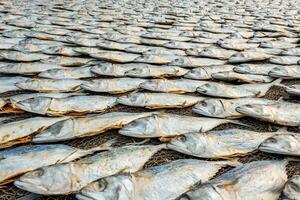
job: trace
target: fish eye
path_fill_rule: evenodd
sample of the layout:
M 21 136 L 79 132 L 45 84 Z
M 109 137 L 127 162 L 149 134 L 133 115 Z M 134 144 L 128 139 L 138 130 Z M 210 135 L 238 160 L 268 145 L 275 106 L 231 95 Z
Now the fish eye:
M 44 170 L 42 169 L 40 169 L 32 172 L 32 176 L 38 177 L 43 175 L 44 174 Z
M 268 138 L 266 141 L 266 142 L 271 143 L 276 143 L 277 141 L 275 138 L 271 137 L 272 138 Z
M 107 182 L 103 179 L 102 179 L 98 181 L 97 184 L 97 191 L 104 191 L 107 185 Z
M 183 136 L 179 136 L 178 139 L 179 141 L 184 142 L 186 141 L 186 136 L 182 135 Z
M 202 101 L 200 105 L 204 107 L 208 106 L 207 105 L 207 104 L 204 100 L 203 103 Z

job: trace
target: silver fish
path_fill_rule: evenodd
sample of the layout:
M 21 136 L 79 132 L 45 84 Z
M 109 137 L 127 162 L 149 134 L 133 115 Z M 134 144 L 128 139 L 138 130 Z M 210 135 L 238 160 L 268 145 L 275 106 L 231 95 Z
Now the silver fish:
M 287 56 L 300 56 L 300 48 L 290 48 L 292 49 L 287 49 L 281 52 L 283 53 L 280 54 Z
M 271 64 L 242 64 L 233 68 L 233 72 L 234 71 L 238 73 L 247 74 L 268 75 L 269 75 L 269 73 L 273 68 L 278 67 L 282 67 L 281 65 Z
M 126 63 L 134 61 L 134 60 L 140 56 L 139 54 L 128 53 L 119 51 L 102 51 L 104 52 L 91 53 L 89 54 L 90 56 L 99 60 L 115 62 L 122 63 Z
M 300 57 L 292 56 L 273 56 L 275 57 L 271 57 L 269 60 L 270 63 L 282 65 L 295 65 L 299 64 Z
M 132 78 L 115 78 L 113 79 L 98 79 L 92 80 L 82 84 L 81 88 L 89 91 L 100 92 L 105 92 L 113 94 L 116 94 L 123 93 L 135 90 L 139 88 L 140 84 L 146 82 L 144 81 L 148 81 L 146 79 Z
M 182 76 L 188 72 L 188 71 L 189 70 L 174 66 L 165 66 L 163 67 L 151 65 L 144 65 L 144 67 L 139 67 L 130 69 L 127 71 L 125 73 L 126 76 L 135 77 L 142 77 L 140 78 L 149 77 L 175 77 Z
M 294 175 L 286 182 L 285 187 L 283 191 L 284 196 L 291 200 L 299 200 L 300 194 L 300 176 L 298 175 Z
M 64 67 L 58 65 L 52 64 L 46 64 L 39 62 L 31 62 L 29 63 L 8 63 L 2 66 L 0 66 L 0 73 L 8 74 L 12 74 L 29 75 L 36 74 L 45 71 L 53 69 L 63 69 Z
M 72 96 L 63 98 L 43 97 L 36 97 L 17 102 L 15 106 L 20 109 L 29 112 L 40 114 L 42 115 L 57 116 L 68 114 L 75 114 L 77 115 L 89 113 L 96 113 L 101 112 L 116 105 L 117 103 L 117 98 L 113 97 L 101 96 L 94 95 L 92 96 Z
M 191 132 L 205 132 L 210 130 L 222 124 L 229 123 L 241 124 L 237 121 L 228 120 L 222 119 L 218 119 L 202 117 L 184 116 L 172 114 L 168 114 L 160 113 L 161 114 L 156 114 L 146 117 L 135 120 L 130 123 L 123 128 L 118 131 L 122 135 L 140 138 L 168 137 L 172 137 L 178 135 L 180 135 Z
M 197 92 L 207 95 L 212 96 L 219 97 L 232 98 L 253 97 L 260 97 L 264 96 L 271 87 L 280 83 L 282 79 L 278 79 L 270 83 L 254 83 L 250 84 L 234 85 L 212 82 L 203 84 L 197 88 Z
M 173 65 L 188 68 L 202 67 L 206 66 L 223 65 L 225 64 L 225 61 L 223 60 L 213 59 L 209 58 L 191 57 L 181 57 L 173 60 L 170 64 L 171 65 Z
M 292 95 L 300 96 L 300 85 L 294 84 L 296 85 L 292 85 L 285 88 L 286 92 Z
M 63 79 L 59 80 L 51 79 L 28 79 L 24 81 L 18 81 L 15 85 L 19 88 L 25 90 L 30 90 L 40 92 L 72 92 L 80 90 L 80 84 L 84 83 L 84 81 L 79 80 Z
M 269 75 L 276 78 L 289 79 L 296 79 L 300 78 L 300 65 L 285 65 L 287 66 L 282 66 L 274 67 L 271 71 L 270 69 Z
M 277 102 L 275 101 L 262 98 L 238 98 L 236 99 L 206 99 L 200 102 L 193 107 L 193 112 L 199 114 L 210 117 L 212 117 L 230 119 L 237 119 L 243 117 L 244 115 L 236 111 L 236 107 L 249 104 L 271 104 Z
M 236 111 L 250 117 L 253 117 L 257 119 L 282 125 L 289 126 L 299 126 L 300 124 L 300 105 L 296 103 L 280 102 L 276 102 L 278 103 L 268 104 L 253 104 L 243 105 L 236 108 Z
M 167 93 L 133 93 L 123 96 L 118 97 L 118 103 L 125 105 L 131 106 L 142 107 L 153 109 L 164 108 L 182 108 L 189 107 L 195 104 L 204 99 L 204 97 L 194 96 L 183 95 Z
M 171 62 L 179 57 L 180 56 L 174 55 L 163 54 L 161 55 L 156 55 L 146 54 L 148 55 L 143 55 L 136 58 L 133 62 L 154 64 L 158 64 L 162 65 L 163 64 L 167 64 L 171 63 Z
M 260 200 L 260 199 L 271 200 L 278 199 L 286 181 L 287 181 L 286 169 L 287 161 L 285 160 L 274 160 L 270 161 L 266 160 L 267 161 L 256 161 L 252 162 L 239 166 L 204 184 L 197 189 L 192 190 L 186 193 L 186 196 L 181 198 L 181 200 L 185 199 L 194 200 L 198 199 L 217 200 Z
M 295 133 L 296 134 L 289 133 L 285 133 L 287 134 L 277 134 L 267 139 L 263 142 L 261 144 L 259 148 L 260 151 L 271 153 L 287 155 L 296 156 L 300 156 L 300 138 L 299 134 Z
M 198 51 L 200 52 L 196 55 L 194 56 L 200 56 L 212 58 L 219 59 L 225 59 L 225 60 L 230 58 L 233 54 L 237 53 L 236 51 L 232 50 L 228 50 L 221 48 L 213 47 L 210 47 L 206 48 L 202 49 L 204 50 Z
M 131 173 L 142 169 L 145 163 L 157 152 L 165 148 L 165 145 L 144 145 L 140 146 L 128 146 L 116 148 L 78 161 L 54 165 L 37 169 L 22 176 L 14 182 L 14 185 L 24 190 L 40 194 L 48 195 L 67 194 L 73 193 L 78 191 L 90 183 L 99 179 L 119 173 Z M 57 184 L 53 184 L 54 181 Z
M 90 71 L 91 67 L 89 66 L 81 66 L 83 67 L 69 68 L 65 69 L 61 69 L 57 68 L 58 69 L 52 69 L 45 71 L 42 72 L 38 74 L 38 77 L 44 78 L 55 79 L 74 79 L 89 78 L 96 77 L 96 74 L 95 74 Z
M 113 200 L 121 199 L 128 200 L 132 199 L 139 200 L 172 200 L 189 190 L 194 185 L 198 182 L 204 183 L 210 179 L 223 167 L 228 165 L 233 166 L 239 165 L 239 162 L 229 161 L 220 161 L 214 162 L 189 159 L 183 159 L 174 161 L 168 164 L 149 168 L 129 175 L 118 175 L 99 180 L 90 184 L 82 189 L 79 194 L 76 195 L 77 199 L 84 200 L 96 200 L 100 199 Z
M 64 47 L 58 46 L 56 47 L 50 47 L 42 49 L 41 52 L 45 53 L 46 54 L 54 55 L 71 56 L 71 57 L 76 56 L 80 56 L 81 54 L 75 51 L 74 52 L 74 47 L 62 46 Z
M 272 56 L 268 54 L 267 54 L 257 51 L 251 50 L 247 50 L 249 51 L 245 51 L 233 54 L 228 60 L 229 63 L 244 63 L 254 61 L 261 61 L 269 59 Z
M 62 141 L 67 140 L 75 138 L 82 137 L 97 135 L 102 133 L 108 130 L 113 129 L 121 128 L 132 121 L 142 117 L 144 117 L 154 114 L 150 112 L 138 113 L 114 112 L 110 112 L 112 113 L 107 113 L 99 115 L 94 115 L 82 117 L 72 118 L 65 120 L 61 121 L 60 123 L 56 123 L 51 126 L 33 137 L 32 141 L 35 143 L 40 143 Z
M 0 93 L 1 93 L 12 91 L 16 91 L 21 89 L 15 85 L 17 83 L 21 81 L 25 81 L 29 79 L 24 77 L 19 76 L 15 76 L 13 77 L 0 77 L 0 84 L 1 82 L 0 89 Z
M 81 66 L 86 64 L 91 61 L 95 60 L 94 59 L 88 58 L 70 57 L 62 56 L 52 56 L 48 58 L 40 60 L 40 62 L 48 64 L 53 64 L 62 66 L 66 67 Z
M 276 134 L 272 132 L 266 132 L 264 133 L 246 130 L 236 129 L 226 129 L 228 130 L 214 131 L 203 133 L 190 133 L 178 136 L 173 139 L 167 144 L 167 148 L 189 155 L 202 158 L 228 158 L 238 156 L 244 156 L 251 152 L 257 150 L 260 144 L 266 139 Z
M 192 69 L 187 73 L 186 73 L 184 77 L 187 78 L 193 79 L 206 80 L 212 79 L 212 74 L 215 73 L 226 71 L 232 71 L 232 69 L 236 66 L 232 65 L 214 65 L 212 66 L 206 66 Z
M 271 77 L 265 75 L 247 74 L 242 74 L 232 71 L 226 71 L 222 72 L 219 72 L 211 74 L 212 78 L 214 79 L 226 81 L 236 81 L 250 83 L 268 83 L 273 81 L 275 79 Z
M 26 143 L 30 141 L 31 141 L 31 134 L 42 131 L 42 130 L 51 125 L 57 122 L 68 118 L 66 117 L 53 118 L 39 117 L 34 117 L 32 118 L 26 119 L 8 123 L 2 124 L 0 127 L 0 148 L 4 148 L 12 146 L 16 144 L 22 143 Z
M 49 56 L 49 55 L 38 53 L 24 53 L 17 51 L 6 51 L 4 50 L 0 52 L 0 57 L 1 57 L 8 60 L 14 61 L 27 62 L 38 61 L 43 59 L 47 59 Z
M 182 93 L 195 92 L 198 87 L 208 82 L 204 81 L 200 81 L 185 79 L 168 80 L 166 79 L 153 79 L 140 84 L 140 88 L 151 91 L 162 92 Z
M 92 72 L 96 74 L 108 76 L 121 77 L 125 76 L 125 73 L 130 70 L 136 68 L 143 68 L 148 66 L 148 64 L 131 63 L 127 64 L 120 64 L 104 62 L 102 63 L 96 64 L 90 68 L 91 72 Z
M 59 163 L 66 163 L 79 158 L 96 152 L 111 149 L 109 142 L 101 145 L 97 147 L 84 150 L 62 144 L 46 145 L 33 145 L 21 146 L 14 148 L 0 151 L 0 158 L 1 156 L 0 165 L 0 185 L 4 185 L 13 181 L 19 176 L 27 172 L 46 166 Z M 42 158 L 48 158 L 46 159 L 40 159 Z

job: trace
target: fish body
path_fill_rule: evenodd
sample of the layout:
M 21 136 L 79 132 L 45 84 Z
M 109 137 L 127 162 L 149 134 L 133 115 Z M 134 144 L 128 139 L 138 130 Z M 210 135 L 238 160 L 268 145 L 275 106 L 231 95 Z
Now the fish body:
M 192 68 L 208 66 L 219 65 L 224 65 L 226 61 L 222 60 L 208 58 L 196 57 L 181 57 L 173 60 L 170 64 L 170 65 L 179 66 L 185 68 Z
M 289 179 L 285 185 L 285 187 L 283 191 L 284 196 L 288 198 L 288 199 L 295 200 L 299 200 L 300 198 L 300 176 L 298 175 L 294 175 Z
M 35 193 L 46 195 L 70 194 L 78 191 L 90 183 L 99 179 L 119 173 L 131 173 L 142 169 L 145 163 L 157 152 L 165 148 L 165 145 L 143 145 L 141 146 L 128 146 L 111 149 L 110 151 L 103 152 L 87 158 L 76 161 L 44 167 L 28 173 L 22 176 L 14 182 L 17 187 Z M 57 184 L 53 184 L 54 181 Z
M 16 107 L 22 110 L 43 115 L 56 116 L 64 115 L 70 113 L 80 114 L 93 113 L 101 112 L 116 105 L 117 103 L 117 97 L 111 97 L 94 95 L 92 96 L 72 96 L 63 98 L 43 97 L 36 97 L 17 102 Z
M 20 90 L 20 88 L 16 86 L 16 82 L 17 83 L 21 81 L 25 81 L 29 79 L 28 78 L 19 76 L 15 76 L 13 77 L 0 77 L 0 84 L 1 82 L 0 89 L 0 93 L 3 93 L 11 91 L 15 91 Z
M 52 69 L 39 73 L 38 77 L 44 78 L 55 79 L 74 79 L 89 78 L 96 77 L 96 74 L 92 73 L 90 70 L 91 67 L 87 66 L 84 66 L 80 67 L 63 69 Z
M 206 66 L 192 69 L 187 73 L 186 73 L 184 77 L 187 78 L 191 79 L 206 80 L 212 79 L 212 74 L 220 72 L 228 71 L 232 71 L 235 66 L 233 65 L 218 65 L 214 66 Z
M 74 118 L 75 117 L 54 124 L 48 128 L 40 132 L 40 134 L 34 136 L 32 140 L 35 143 L 41 143 L 62 141 L 76 138 L 81 137 L 91 136 L 95 135 L 100 134 L 108 130 L 114 129 L 121 128 L 132 121 L 142 117 L 146 117 L 154 113 L 137 113 L 115 112 L 111 112 L 103 114 L 87 116 Z
M 76 196 L 79 200 L 99 200 L 97 199 L 116 200 L 124 199 L 128 200 L 132 199 L 139 200 L 170 200 L 175 199 L 194 185 L 199 182 L 204 183 L 214 176 L 221 168 L 227 165 L 237 165 L 237 163 L 229 161 L 227 162 L 218 161 L 216 162 L 195 160 L 191 159 L 183 159 L 181 160 L 177 160 L 167 164 L 149 168 L 144 170 L 127 175 L 118 175 L 99 180 L 90 184 L 81 190 Z M 101 190 L 101 186 L 105 186 L 105 190 Z
M 38 53 L 25 53 L 17 51 L 6 51 L 4 50 L 0 52 L 0 57 L 4 58 L 4 59 L 13 61 L 28 62 L 38 61 L 43 59 L 47 59 L 49 56 L 49 55 Z
M 237 167 L 227 172 L 216 178 L 209 181 L 204 184 L 198 189 L 191 190 L 191 191 L 186 193 L 186 197 L 181 198 L 183 199 L 186 198 L 192 200 L 200 199 L 211 200 L 258 200 L 262 199 L 267 200 L 271 200 L 278 199 L 286 181 L 287 181 L 286 168 L 287 161 L 283 160 L 279 160 L 271 161 L 266 160 L 264 161 L 256 161 L 245 164 Z
M 118 103 L 125 105 L 131 106 L 142 107 L 153 109 L 164 108 L 182 108 L 189 107 L 197 103 L 202 100 L 204 100 L 204 97 L 194 96 L 183 95 L 168 93 L 141 93 L 137 92 L 139 93 L 132 93 L 118 98 Z
M 146 66 L 142 67 L 133 68 L 125 72 L 125 74 L 126 76 L 143 78 L 148 77 L 177 77 L 185 75 L 188 71 L 187 69 L 182 68 L 174 66 L 166 66 L 162 67 L 150 65 L 144 65 Z
M 140 85 L 141 84 L 147 81 L 146 79 L 134 78 L 116 78 L 112 79 L 98 79 L 92 80 L 82 84 L 81 88 L 89 91 L 98 92 L 104 92 L 114 94 L 124 93 L 138 89 Z
M 268 75 L 269 75 L 269 73 L 272 69 L 277 67 L 281 67 L 281 65 L 271 64 L 242 64 L 233 68 L 233 72 L 234 71 L 238 73 L 247 74 Z
M 286 66 L 282 66 L 274 67 L 274 68 L 270 70 L 269 75 L 276 78 L 289 79 L 299 79 L 300 77 L 300 65 L 284 65 Z
M 273 81 L 275 79 L 269 76 L 263 75 L 247 74 L 243 74 L 232 71 L 225 71 L 223 72 L 219 72 L 211 74 L 212 78 L 219 80 L 228 81 L 236 81 L 250 83 L 268 83 Z
M 300 85 L 294 84 L 296 85 L 292 85 L 285 88 L 286 92 L 292 95 L 300 96 Z

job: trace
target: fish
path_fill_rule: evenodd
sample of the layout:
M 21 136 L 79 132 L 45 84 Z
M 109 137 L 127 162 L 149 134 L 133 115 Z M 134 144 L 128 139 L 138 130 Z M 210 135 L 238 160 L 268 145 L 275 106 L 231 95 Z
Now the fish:
M 67 163 L 58 164 L 41 168 L 27 173 L 19 178 L 14 183 L 14 185 L 24 190 L 39 194 L 48 195 L 55 195 L 64 194 L 64 195 L 77 192 L 90 183 L 99 179 L 119 173 L 132 173 L 141 170 L 146 162 L 157 152 L 165 148 L 164 144 L 160 145 L 135 145 L 115 148 L 80 160 Z
M 90 136 L 97 135 L 109 130 L 121 128 L 132 121 L 142 117 L 144 117 L 154 114 L 150 112 L 135 113 L 119 112 L 110 112 L 104 114 L 90 115 L 79 117 L 73 117 L 54 124 L 33 137 L 32 142 L 35 143 L 45 143 L 61 141 Z
M 104 41 L 106 40 L 102 41 L 98 43 L 97 42 L 97 47 L 99 47 L 105 49 L 112 50 L 125 51 L 125 49 L 133 45 L 131 44 L 123 43 L 119 43 L 111 41 Z
M 217 59 L 222 59 L 226 60 L 230 58 L 230 57 L 236 53 L 237 53 L 237 51 L 224 49 L 222 48 L 212 47 L 208 47 L 198 51 L 197 50 L 197 49 L 191 49 L 192 52 L 196 52 L 194 51 L 196 50 L 197 53 L 194 53 L 194 55 L 188 49 L 187 52 L 188 55 L 205 57 Z
M 205 132 L 210 130 L 222 124 L 228 123 L 241 124 L 240 122 L 232 120 L 221 119 L 201 117 L 186 116 L 164 113 L 158 113 L 149 116 L 134 120 L 119 130 L 119 134 L 132 137 L 141 138 L 153 138 L 157 137 L 166 138 L 175 136 L 180 135 L 191 132 Z
M 66 163 L 99 151 L 102 151 L 111 149 L 111 141 L 96 147 L 88 149 L 80 149 L 66 145 L 62 144 L 38 145 L 30 145 L 20 146 L 13 148 L 7 149 L 0 151 L 0 158 L 1 156 L 0 165 L 0 185 L 4 185 L 14 181 L 19 176 L 33 170 L 43 167 L 55 164 L 62 163 Z M 42 158 L 48 158 L 46 159 L 40 159 Z
M 258 51 L 252 50 L 247 50 L 249 51 L 245 51 L 233 54 L 228 60 L 229 63 L 245 63 L 255 61 L 263 61 L 268 59 L 272 57 L 272 55 L 263 53 Z
M 223 60 L 207 58 L 195 57 L 181 57 L 173 60 L 169 65 L 179 66 L 185 68 L 192 68 L 208 66 L 220 65 L 224 65 L 225 63 L 225 61 Z
M 265 160 L 263 161 L 254 161 L 237 167 L 205 183 L 198 188 L 192 190 L 188 192 L 179 199 L 184 200 L 186 199 L 193 200 L 199 199 L 230 200 L 241 200 L 246 198 L 244 197 L 250 197 L 247 199 L 257 200 L 261 199 L 270 200 L 278 199 L 282 190 L 287 179 L 286 170 L 287 160 Z
M 192 159 L 180 159 L 166 164 L 145 169 L 141 171 L 126 175 L 117 175 L 98 180 L 88 185 L 81 190 L 79 194 L 76 195 L 77 199 L 82 200 L 92 200 L 104 199 L 109 200 L 122 198 L 127 200 L 131 199 L 140 200 L 168 200 L 175 199 L 179 196 L 187 191 L 197 183 L 199 182 L 204 183 L 213 177 L 223 166 L 235 166 L 240 164 L 234 161 L 218 161 L 214 162 L 210 161 L 204 161 Z
M 47 127 L 57 122 L 68 118 L 66 117 L 51 118 L 45 117 L 33 117 L 31 118 L 25 119 L 7 123 L 3 124 L 1 124 L 0 129 L 0 149 L 2 148 L 6 148 L 14 145 L 17 144 L 27 143 L 31 141 L 31 136 L 32 134 L 40 132 Z
M 290 178 L 289 178 L 285 185 L 283 192 L 284 196 L 288 198 L 289 199 L 299 200 L 300 192 L 300 176 L 298 175 L 294 175 Z
M 24 81 L 19 81 L 15 84 L 19 89 L 35 91 L 40 92 L 74 92 L 80 90 L 80 85 L 85 82 L 80 80 L 64 79 L 49 79 L 35 78 L 31 78 L 33 79 L 28 79 Z
M 15 85 L 17 83 L 21 81 L 25 81 L 29 79 L 28 78 L 20 76 L 9 77 L 5 77 L 4 76 L 0 77 L 0 84 L 1 82 L 0 89 L 0 93 L 3 93 L 11 91 L 17 91 L 21 89 Z
M 228 119 L 236 119 L 244 117 L 244 115 L 236 111 L 236 107 L 249 104 L 271 104 L 276 102 L 277 101 L 260 98 L 247 98 L 225 99 L 221 99 L 213 98 L 211 99 L 206 99 L 196 104 L 192 109 L 193 112 L 202 115 L 209 117 L 221 118 Z
M 291 95 L 300 96 L 300 85 L 298 84 L 294 84 L 296 85 L 290 85 L 292 86 L 285 87 L 285 91 L 289 94 Z
M 13 51 L 1 50 L 0 54 L 0 58 L 1 57 L 7 60 L 23 62 L 27 62 L 40 61 L 40 60 L 49 58 L 49 55 L 38 53 L 25 53 L 17 51 Z
M 167 42 L 162 45 L 167 48 L 174 49 L 178 49 L 185 50 L 193 48 L 198 48 L 196 49 L 208 47 L 210 45 L 208 44 L 193 43 L 187 42 L 171 41 Z
M 144 54 L 140 56 L 133 60 L 133 62 L 142 63 L 155 64 L 164 65 L 162 64 L 167 64 L 171 63 L 174 60 L 178 58 L 180 56 L 174 55 L 162 54 L 160 55 Z
M 259 147 L 259 150 L 264 152 L 278 154 L 293 156 L 300 156 L 300 138 L 299 134 L 295 133 L 288 133 L 288 132 L 285 134 L 276 134 L 262 142 Z
M 195 92 L 198 87 L 206 83 L 207 83 L 207 81 L 203 81 L 184 79 L 169 80 L 167 79 L 152 79 L 140 84 L 140 88 L 151 91 L 160 92 L 180 93 L 182 93 Z
M 234 67 L 233 70 L 234 71 L 238 73 L 247 74 L 265 75 L 269 75 L 269 72 L 274 68 L 278 67 L 282 67 L 281 65 L 271 64 L 241 64 L 239 65 Z
M 122 63 L 134 62 L 133 61 L 141 55 L 137 54 L 136 54 L 119 51 L 102 51 L 104 52 L 91 53 L 89 54 L 90 56 L 99 60 L 106 61 Z
M 125 73 L 130 70 L 136 68 L 143 68 L 148 66 L 148 64 L 131 63 L 125 64 L 120 64 L 105 62 L 97 64 L 96 64 L 90 68 L 90 71 L 96 74 L 100 75 L 118 77 L 122 77 L 126 76 Z
M 140 84 L 145 82 L 147 81 L 146 79 L 134 78 L 120 78 L 106 79 L 102 78 L 104 79 L 96 79 L 82 83 L 80 87 L 85 90 L 89 91 L 98 92 L 104 92 L 112 94 L 118 94 L 136 90 L 139 88 Z
M 159 47 L 153 47 L 149 48 L 148 46 L 148 49 L 142 52 L 143 54 L 148 55 L 162 55 L 160 54 L 170 55 L 185 56 L 186 54 L 187 53 L 183 50 L 177 49 L 170 49 Z
M 94 59 L 88 58 L 73 57 L 61 56 L 50 56 L 49 58 L 40 60 L 40 62 L 47 64 L 52 64 L 59 65 L 65 67 L 70 67 L 81 66 L 86 64 L 92 61 L 94 61 Z
M 287 56 L 300 56 L 300 48 L 289 48 L 291 49 L 286 49 L 281 52 L 282 55 Z
M 34 75 L 39 73 L 45 71 L 53 69 L 64 69 L 64 67 L 58 65 L 52 64 L 46 64 L 39 62 L 22 63 L 24 62 L 20 63 L 6 63 L 5 65 L 1 66 L 0 67 L 0 73 L 6 74 L 10 74 L 29 75 Z
M 117 103 L 117 97 L 111 97 L 95 95 L 89 96 L 80 96 L 69 96 L 64 98 L 44 97 L 40 97 L 42 96 L 32 98 L 17 102 L 15 106 L 20 109 L 29 112 L 43 115 L 54 116 L 59 116 L 69 114 L 76 115 L 80 115 L 88 113 L 95 113 L 102 112 L 116 105 Z
M 44 71 L 38 74 L 38 77 L 44 78 L 55 79 L 74 79 L 91 78 L 96 77 L 96 74 L 95 74 L 90 71 L 91 68 L 88 64 L 87 66 L 76 67 L 72 68 L 60 69 L 59 68 L 55 69 L 50 69 L 46 71 Z
M 168 108 L 182 108 L 189 107 L 193 105 L 194 105 L 200 101 L 206 99 L 203 97 L 195 96 L 183 95 L 168 93 L 148 93 L 134 92 L 127 95 L 122 96 L 118 97 L 118 103 L 125 105 L 139 107 L 143 107 L 151 109 Z
M 232 71 L 224 71 L 222 72 L 212 73 L 211 76 L 213 79 L 227 81 L 236 81 L 248 83 L 269 83 L 273 81 L 275 79 L 271 77 L 265 75 L 247 74 L 242 74 Z
M 176 77 L 185 75 L 189 70 L 182 68 L 174 66 L 166 66 L 162 67 L 153 65 L 144 65 L 143 67 L 139 67 L 130 69 L 127 71 L 125 73 L 126 76 L 135 77 L 145 78 L 148 77 Z
M 225 129 L 227 130 L 213 131 L 202 133 L 189 133 L 175 137 L 167 144 L 167 148 L 185 154 L 201 158 L 226 159 L 238 156 L 245 156 L 250 153 L 257 150 L 262 142 L 268 138 L 272 137 L 276 133 L 272 132 L 257 132 L 248 130 L 236 129 Z
M 300 57 L 294 56 L 273 56 L 275 57 L 271 57 L 269 60 L 270 63 L 282 65 L 295 65 L 299 64 Z
M 139 45 L 127 44 L 125 45 L 130 45 L 123 50 L 130 53 L 142 54 L 151 48 L 155 48 L 154 47 L 143 45 Z
M 228 84 L 213 82 L 206 83 L 201 85 L 202 86 L 197 87 L 197 92 L 207 95 L 216 97 L 233 98 L 254 97 L 263 97 L 268 91 L 272 86 L 277 85 L 281 82 L 281 79 L 277 79 L 270 83 L 255 83 L 238 85 Z
M 297 45 L 298 44 L 294 44 L 283 41 L 264 41 L 266 42 L 262 42 L 260 43 L 260 47 L 264 48 L 268 48 L 283 49 L 295 48 Z
M 41 52 L 45 54 L 55 55 L 68 56 L 72 57 L 77 56 L 79 56 L 82 55 L 78 52 L 74 51 L 74 47 L 62 46 L 53 46 L 55 47 L 50 47 L 42 49 Z
M 219 44 L 222 48 L 230 50 L 243 51 L 248 50 L 246 49 L 256 48 L 260 45 L 256 43 L 250 43 L 239 41 L 226 41 L 224 42 L 220 42 Z
M 250 117 L 256 118 L 256 119 L 273 123 L 281 125 L 290 126 L 299 126 L 300 124 L 300 105 L 296 103 L 292 103 L 280 101 L 279 102 L 271 104 L 253 104 L 243 105 L 236 108 L 236 111 Z
M 285 65 L 287 66 L 282 66 L 274 67 L 274 68 L 270 70 L 269 75 L 276 78 L 289 79 L 299 79 L 300 77 L 300 65 Z
M 184 77 L 190 79 L 207 80 L 212 79 L 212 74 L 215 73 L 226 71 L 232 71 L 235 66 L 233 65 L 217 65 L 213 66 L 207 66 L 196 68 L 189 70 L 189 72 L 184 75 Z

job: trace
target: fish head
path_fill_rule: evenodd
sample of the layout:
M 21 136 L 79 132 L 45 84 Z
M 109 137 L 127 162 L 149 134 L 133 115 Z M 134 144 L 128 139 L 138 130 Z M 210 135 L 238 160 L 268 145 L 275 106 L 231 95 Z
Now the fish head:
M 181 58 L 177 58 L 173 60 L 170 64 L 171 65 L 182 65 L 186 64 L 186 60 L 182 57 Z
M 148 136 L 146 135 L 151 135 L 156 132 L 157 120 L 155 115 L 152 116 L 143 118 L 142 118 L 135 120 L 131 122 L 121 129 L 119 131 L 120 134 L 122 135 L 136 137 L 142 138 Z
M 208 56 L 209 57 L 215 54 L 214 50 L 215 51 L 213 48 L 204 48 L 200 53 L 201 56 Z
M 246 73 L 251 73 L 251 69 L 250 66 L 246 65 L 242 65 L 244 64 L 234 67 L 233 71 L 234 69 L 234 71 L 239 73 L 243 73 L 248 74 Z
M 121 95 L 118 99 L 118 102 L 122 104 L 129 105 L 141 105 L 145 104 L 145 100 L 144 95 L 143 93 L 137 93 L 135 92 L 130 94 L 122 96 Z
M 147 90 L 157 90 L 161 89 L 162 84 L 161 86 L 160 81 L 161 80 L 152 79 L 154 80 L 151 80 L 144 82 L 140 84 L 140 87 Z
M 233 63 L 237 63 L 247 61 L 248 57 L 247 54 L 241 53 L 236 53 L 234 54 L 229 58 L 229 62 Z
M 129 76 L 138 77 L 145 75 L 151 74 L 150 73 L 150 72 L 149 68 L 137 67 L 132 69 L 131 69 L 125 72 L 125 75 Z
M 52 56 L 41 60 L 42 63 L 53 64 L 59 63 L 60 59 L 60 57 L 58 56 Z
M 225 78 L 225 80 L 229 78 L 227 77 L 231 77 L 230 76 L 231 71 L 223 71 L 225 72 L 220 72 L 214 73 L 210 76 L 212 76 L 212 78 L 216 79 L 220 79 L 224 80 Z
M 206 71 L 204 69 L 200 68 L 195 68 L 197 69 L 193 69 L 188 72 L 185 76 L 186 78 L 201 79 L 208 79 L 210 78 Z
M 213 117 L 217 117 L 221 115 L 225 112 L 222 101 L 217 99 L 208 99 L 210 100 L 205 100 L 200 102 L 193 107 L 193 111 L 194 111 L 197 113 L 207 116 Z
M 48 47 L 50 48 L 43 49 L 43 53 L 50 54 L 60 54 L 61 52 L 61 47 Z
M 274 67 L 269 73 L 270 76 L 275 77 L 288 77 L 289 75 L 289 74 L 288 70 L 284 67 Z
M 41 143 L 50 142 L 63 141 L 71 138 L 76 135 L 74 128 L 75 124 L 74 119 L 67 119 L 55 123 L 50 126 L 38 134 L 34 136 L 32 141 L 35 143 Z
M 88 185 L 81 190 L 80 193 L 76 195 L 77 199 L 84 200 L 90 199 L 91 200 L 95 199 L 99 200 L 116 199 L 120 199 L 120 197 L 125 200 L 130 199 L 130 194 L 134 191 L 132 191 L 134 187 L 128 176 L 124 175 L 120 175 L 118 176 L 114 176 L 102 179 L 99 180 Z
M 186 50 L 186 54 L 189 55 L 198 56 L 200 52 L 199 51 L 197 48 L 191 48 Z
M 172 41 L 164 43 L 164 46 L 170 48 L 175 48 L 176 47 L 176 43 Z
M 167 148 L 177 151 L 182 152 L 187 154 L 191 154 L 196 151 L 199 154 L 204 152 L 205 150 L 205 143 L 202 144 L 201 139 L 199 138 L 195 138 L 194 132 L 189 134 L 186 134 L 177 136 L 170 141 L 167 145 Z M 201 134 L 199 133 L 198 133 L 196 134 Z
M 217 86 L 213 84 L 210 83 L 206 83 L 202 85 L 201 84 L 198 88 L 197 86 L 197 90 L 199 93 L 206 94 L 213 94 L 218 92 L 219 90 Z
M 236 108 L 236 111 L 247 116 L 256 117 L 269 117 L 272 112 L 267 108 L 268 107 L 264 105 L 252 104 L 253 105 L 247 104 L 249 105 L 243 105 Z
M 290 134 L 277 134 L 273 136 L 269 138 L 268 138 L 260 145 L 259 149 L 263 151 L 270 152 L 274 152 L 274 153 L 278 152 L 285 153 L 289 153 L 296 152 L 299 148 L 299 138 L 297 141 L 297 139 L 294 135 Z
M 52 99 L 53 98 L 42 97 L 38 97 L 36 98 L 32 98 L 17 102 L 16 105 L 16 107 L 26 111 L 35 113 L 40 114 L 46 114 L 47 111 L 51 103 Z
M 114 70 L 113 64 L 111 63 L 103 63 L 102 65 L 102 63 L 99 65 L 97 65 L 93 67 L 92 71 L 96 71 L 96 72 L 105 74 L 110 73 L 112 73 Z

